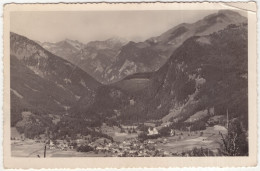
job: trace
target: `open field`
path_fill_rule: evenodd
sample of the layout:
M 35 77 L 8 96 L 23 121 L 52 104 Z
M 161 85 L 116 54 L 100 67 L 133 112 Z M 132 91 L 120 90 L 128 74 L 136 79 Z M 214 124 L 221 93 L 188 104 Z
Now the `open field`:
M 176 153 L 178 152 L 179 153 L 191 150 L 196 147 L 198 148 L 203 147 L 203 148 L 207 148 L 215 152 L 217 152 L 218 147 L 219 148 L 221 141 L 221 137 L 219 134 L 219 130 L 214 128 L 215 127 L 208 127 L 207 129 L 203 131 L 203 135 L 201 137 L 198 132 L 198 134 L 194 134 L 194 133 L 190 136 L 188 136 L 188 132 L 183 132 L 183 136 L 177 136 L 165 138 L 167 139 L 167 143 L 160 143 L 155 147 L 158 149 L 162 149 L 169 152 Z M 222 133 L 225 133 L 223 130 Z
M 166 139 L 169 141 L 166 143 L 161 143 L 156 146 L 156 148 L 161 149 L 162 149 L 169 152 L 176 153 L 178 152 L 179 153 L 191 150 L 196 147 L 198 148 L 202 147 L 204 148 L 208 148 L 213 151 L 216 151 L 219 147 L 219 143 L 213 139 L 209 140 L 204 140 L 208 137 L 203 136 L 203 137 L 196 136 L 192 136 L 188 139 L 178 140 L 178 138 L 177 137 L 173 137 Z
M 17 131 L 16 127 L 11 127 L 11 137 L 16 139 L 20 139 L 21 138 L 21 134 Z
M 114 127 L 104 126 L 103 124 L 102 128 L 102 132 L 112 137 L 114 141 L 119 142 L 121 142 L 125 140 L 130 139 L 136 138 L 138 137 L 138 133 L 141 133 L 137 131 L 137 133 L 127 134 L 129 133 L 120 133 L 120 128 L 119 128 L 115 126 Z
M 14 157 L 30 157 L 34 158 L 39 156 L 42 157 L 44 156 L 44 143 L 36 143 L 32 140 L 27 140 L 17 142 L 19 141 L 12 142 L 11 149 L 11 155 Z M 98 152 L 100 153 L 96 154 L 93 152 L 78 152 L 75 150 L 71 150 L 65 151 L 58 149 L 48 149 L 47 147 L 46 153 L 46 157 L 100 157 L 111 156 L 111 154 L 109 153 L 104 153 Z
M 114 140 L 114 141 L 121 142 L 122 142 L 129 139 L 137 138 L 138 137 L 138 133 L 126 134 L 128 133 L 119 133 L 117 132 L 112 135 L 112 136 Z
M 101 152 L 97 154 L 96 154 L 93 152 L 78 152 L 74 150 L 63 151 L 61 150 L 50 150 L 48 151 L 47 152 L 47 157 L 102 157 L 111 156 L 111 153 L 101 153 Z
M 33 140 L 28 140 L 22 141 L 18 140 L 20 141 L 11 141 L 11 155 L 17 157 L 37 157 L 37 155 L 43 156 L 44 148 L 44 143 L 35 143 L 35 141 Z

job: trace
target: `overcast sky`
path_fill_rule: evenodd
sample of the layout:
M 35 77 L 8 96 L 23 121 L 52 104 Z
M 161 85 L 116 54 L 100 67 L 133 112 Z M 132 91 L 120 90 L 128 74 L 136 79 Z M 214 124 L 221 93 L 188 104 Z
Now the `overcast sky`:
M 177 25 L 184 22 L 191 23 L 195 22 L 210 14 L 217 12 L 218 11 L 178 11 L 108 11 L 70 12 L 11 12 L 11 31 L 25 36 L 31 39 L 43 42 L 47 41 L 50 42 L 55 42 L 63 40 L 66 38 L 80 41 L 86 43 L 93 40 L 104 40 L 115 36 L 125 38 L 128 40 L 138 41 L 142 41 L 148 38 L 160 35 L 160 34 Z

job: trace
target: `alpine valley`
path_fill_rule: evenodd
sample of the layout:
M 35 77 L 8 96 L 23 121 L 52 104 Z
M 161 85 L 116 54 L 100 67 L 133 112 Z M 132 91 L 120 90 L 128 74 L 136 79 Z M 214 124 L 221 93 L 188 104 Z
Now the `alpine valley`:
M 11 94 L 11 126 L 16 128 L 25 138 L 34 139 L 43 139 L 47 137 L 49 147 L 54 146 L 51 141 L 66 140 L 71 148 L 75 148 L 79 151 L 87 151 L 86 155 L 109 156 L 174 156 L 233 155 L 248 155 L 247 137 L 248 131 L 248 31 L 247 18 L 234 11 L 221 10 L 194 23 L 185 23 L 175 26 L 158 36 L 152 37 L 142 42 L 128 41 L 122 38 L 115 37 L 102 41 L 95 40 L 85 44 L 78 41 L 68 39 L 55 43 L 33 41 L 21 35 L 10 32 Z M 225 146 L 225 142 L 234 141 L 239 148 L 233 151 Z M 124 150 L 128 145 L 131 150 Z M 206 145 L 200 145 L 205 140 Z M 204 148 L 208 148 L 207 155 Z M 80 141 L 86 140 L 85 144 Z M 185 146 L 181 148 L 181 144 Z

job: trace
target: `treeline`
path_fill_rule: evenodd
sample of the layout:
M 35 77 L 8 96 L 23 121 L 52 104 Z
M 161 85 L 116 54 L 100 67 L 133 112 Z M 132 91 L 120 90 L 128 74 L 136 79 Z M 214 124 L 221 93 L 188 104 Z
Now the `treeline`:
M 40 137 L 40 135 L 45 134 L 45 136 L 50 138 L 54 140 L 57 139 L 64 139 L 68 138 L 71 139 L 75 139 L 79 136 L 78 135 L 82 136 L 86 136 L 90 135 L 92 138 L 96 138 L 103 137 L 113 141 L 113 138 L 101 132 L 95 130 L 95 128 L 100 127 L 102 123 L 102 119 L 100 122 L 98 119 L 90 120 L 85 120 L 81 118 L 78 118 L 64 117 L 56 124 L 53 123 L 51 118 L 47 116 L 42 116 L 32 115 L 22 124 L 18 124 L 17 129 L 20 133 L 24 133 L 25 137 L 31 139 Z
M 77 152 L 85 152 L 94 151 L 94 148 L 89 146 L 90 145 L 84 145 L 77 147 Z
M 16 125 L 16 127 L 17 131 L 22 134 L 24 134 L 25 137 L 28 138 L 32 139 L 38 137 L 46 132 L 46 128 L 48 128 L 52 126 L 52 122 L 50 118 L 46 116 L 39 116 L 32 114 L 32 115 L 20 122 L 23 122 Z
M 113 140 L 113 138 L 99 131 L 96 131 L 95 128 L 101 126 L 102 123 L 103 122 L 96 119 L 92 121 L 93 120 L 85 120 L 81 118 L 77 118 L 64 117 L 55 125 L 50 129 L 52 136 L 53 139 L 63 139 L 67 137 L 69 137 L 72 139 L 76 139 L 77 137 L 77 135 L 86 136 L 90 135 L 93 138 L 103 137 L 108 139 Z

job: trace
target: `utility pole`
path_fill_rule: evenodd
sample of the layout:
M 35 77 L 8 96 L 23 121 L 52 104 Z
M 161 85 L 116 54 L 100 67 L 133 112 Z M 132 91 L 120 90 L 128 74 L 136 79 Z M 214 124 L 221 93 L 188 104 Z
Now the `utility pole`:
M 44 159 L 46 156 L 46 144 L 45 142 L 44 153 Z
M 45 144 L 44 149 L 44 159 L 46 156 L 46 145 L 48 141 L 49 139 L 49 130 L 48 126 L 45 131 L 45 143 L 43 144 Z M 47 139 L 48 139 L 47 141 L 46 139 Z M 46 138 L 46 137 L 47 137 L 48 138 Z

